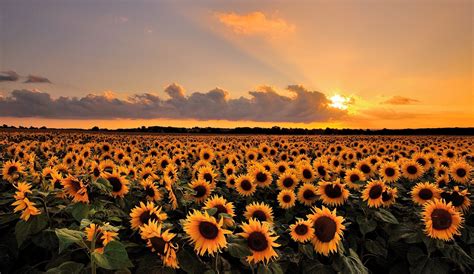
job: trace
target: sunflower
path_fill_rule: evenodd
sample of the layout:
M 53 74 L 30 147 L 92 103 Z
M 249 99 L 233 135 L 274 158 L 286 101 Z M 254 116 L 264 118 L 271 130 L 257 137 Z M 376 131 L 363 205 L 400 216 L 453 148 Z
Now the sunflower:
M 332 182 L 320 181 L 317 188 L 317 193 L 324 204 L 328 206 L 339 206 L 345 203 L 349 196 L 350 192 L 346 189 L 344 184 L 340 183 L 340 179 L 335 180 L 337 181 Z
M 200 211 L 194 210 L 195 211 L 189 214 L 184 222 L 183 227 L 184 231 L 185 231 L 190 242 L 194 244 L 194 250 L 201 256 L 205 254 L 213 255 L 227 246 L 227 242 L 225 234 L 231 234 L 232 232 L 222 228 L 224 221 L 222 217 L 218 223 L 214 217 L 209 216 L 207 212 L 201 213 Z
M 16 180 L 23 174 L 23 167 L 20 162 L 10 160 L 6 162 L 3 166 L 2 172 L 3 176 L 4 179 L 10 182 L 14 182 Z
M 209 148 L 204 148 L 200 150 L 199 155 L 200 160 L 203 160 L 207 162 L 212 162 L 215 156 L 213 150 Z
M 280 175 L 277 181 L 277 185 L 280 190 L 294 190 L 298 184 L 299 182 L 297 177 L 293 171 L 289 170 L 286 171 Z
M 115 197 L 119 197 L 123 198 L 129 191 L 129 182 L 125 177 L 120 175 L 117 170 L 114 170 L 113 173 L 105 173 L 104 178 L 108 180 L 112 187 L 112 196 Z
M 163 178 L 165 183 L 169 185 L 173 185 L 178 179 L 178 171 L 176 166 L 172 163 L 168 165 L 163 172 Z
M 356 164 L 356 168 L 363 172 L 366 178 L 370 178 L 373 174 L 374 172 L 374 168 L 370 162 L 369 159 L 365 159 L 365 160 L 360 161 Z
M 137 206 L 131 210 L 130 216 L 131 218 L 131 228 L 135 230 L 142 226 L 142 225 L 147 224 L 149 220 L 160 222 L 160 223 L 167 219 L 167 214 L 161 211 L 162 209 L 155 206 L 153 202 L 148 202 L 146 203 L 140 202 L 139 206 Z
M 309 206 L 316 202 L 317 198 L 317 189 L 313 184 L 309 183 L 304 183 L 298 190 L 297 196 L 299 202 L 304 204 L 305 205 Z
M 281 161 L 277 163 L 276 162 L 275 167 L 276 171 L 280 174 L 282 174 L 286 172 L 289 168 L 289 166 L 287 162 L 285 161 Z
M 385 190 L 383 191 L 382 196 L 383 207 L 389 207 L 395 203 L 396 199 L 398 196 L 398 192 L 397 188 L 394 188 L 386 186 Z
M 425 232 L 429 237 L 446 241 L 453 240 L 455 235 L 459 235 L 461 234 L 459 230 L 462 225 L 463 219 L 460 212 L 456 210 L 454 206 L 450 203 L 446 203 L 444 200 L 436 199 L 434 201 L 430 201 L 425 204 L 422 214 L 425 226 Z
M 236 167 L 232 163 L 228 163 L 224 166 L 223 171 L 223 173 L 226 178 L 228 178 L 230 176 L 234 175 L 236 171 Z
M 100 161 L 99 166 L 100 170 L 102 170 L 104 172 L 112 173 L 116 166 L 114 162 L 110 160 L 102 160 L 104 161 Z
M 237 178 L 236 175 L 231 175 L 227 177 L 226 178 L 226 184 L 227 188 L 231 189 L 235 187 L 236 179 Z
M 157 166 L 160 171 L 164 171 L 168 165 L 172 163 L 172 161 L 169 156 L 165 155 L 163 155 L 157 162 Z
M 204 180 L 208 182 L 212 187 L 213 189 L 216 185 L 216 179 L 218 175 L 218 174 L 214 172 L 213 168 L 210 166 L 207 166 L 199 168 L 198 173 L 198 177 L 196 177 L 200 180 Z
M 382 181 L 378 180 L 372 180 L 367 184 L 362 192 L 362 195 L 363 201 L 367 201 L 369 207 L 373 207 L 377 208 L 383 205 L 383 200 L 382 195 L 385 190 L 386 186 L 385 185 Z
M 314 232 L 313 223 L 311 220 L 299 220 L 294 224 L 290 225 L 289 230 L 290 228 L 290 235 L 293 240 L 300 243 L 304 243 L 311 240 L 314 236 L 315 230 Z
M 188 184 L 190 188 L 194 190 L 195 193 L 192 196 L 195 202 L 197 203 L 201 203 L 205 201 L 208 197 L 210 194 L 212 189 L 210 184 L 207 181 L 203 180 L 194 180 L 193 182 Z
M 272 236 L 274 235 L 270 228 L 270 224 L 265 222 L 261 222 L 255 219 L 251 219 L 248 223 L 242 223 L 241 228 L 244 231 L 238 234 L 238 235 L 246 239 L 248 247 L 253 254 L 246 258 L 246 261 L 251 264 L 255 264 L 261 262 L 267 263 L 273 258 L 278 256 L 278 255 L 273 248 L 281 246 L 275 242 L 278 238 L 278 236 Z
M 280 207 L 284 209 L 288 209 L 294 206 L 295 206 L 296 196 L 293 190 L 283 189 L 285 190 L 280 191 L 280 192 L 277 197 L 278 202 Z
M 467 189 L 465 189 L 461 191 L 458 186 L 455 186 L 453 190 L 449 192 L 448 191 L 441 193 L 441 198 L 442 198 L 447 202 L 451 202 L 451 203 L 455 208 L 464 212 L 467 212 L 471 206 L 471 202 L 469 197 L 469 193 Z
M 224 220 L 224 225 L 225 227 L 229 227 L 233 225 L 234 224 L 233 217 L 235 217 L 234 209 L 234 205 L 230 202 L 229 202 L 224 198 L 220 196 L 216 195 L 214 195 L 214 196 L 208 199 L 205 203 L 203 208 L 204 210 L 214 208 L 218 209 L 215 215 L 216 216 L 220 217 L 221 212 L 222 213 L 227 215 L 229 216 L 223 216 Z
M 104 227 L 99 226 L 93 223 L 86 227 L 85 230 L 88 242 L 91 242 L 95 240 L 95 247 L 94 251 L 96 251 L 100 253 L 103 253 L 104 247 L 110 242 L 117 239 L 118 237 L 118 233 L 114 231 L 111 231 L 104 229 Z M 104 226 L 108 226 L 107 222 Z
M 319 160 L 313 162 L 313 167 L 315 172 L 315 176 L 324 180 L 325 180 L 329 179 L 330 176 L 329 171 L 330 170 L 328 164 L 321 160 Z
M 305 162 L 300 162 L 297 166 L 296 173 L 297 171 L 297 175 L 300 180 L 305 183 L 310 183 L 314 181 L 315 177 L 315 173 L 312 166 L 309 163 Z
M 154 172 L 152 168 L 148 167 L 143 167 L 140 172 L 139 174 L 139 178 L 143 180 L 150 178 L 153 180 L 157 179 L 158 177 Z
M 243 196 L 251 196 L 256 190 L 256 185 L 253 181 L 252 177 L 248 175 L 241 175 L 236 179 L 235 183 L 235 187 L 238 193 Z
M 145 194 L 148 201 L 158 201 L 162 199 L 162 195 L 154 181 L 153 178 L 150 177 L 145 180 L 141 180 L 140 183 L 140 184 L 144 189 Z
M 363 172 L 358 169 L 353 168 L 346 171 L 344 178 L 344 180 L 349 187 L 349 188 L 357 190 L 361 187 L 361 182 L 365 181 L 367 179 L 366 178 Z
M 392 183 L 390 182 L 395 182 L 399 179 L 400 175 L 399 165 L 395 162 L 387 162 L 383 164 L 382 164 L 379 169 L 379 174 L 384 181 L 387 182 Z
M 327 208 L 323 206 L 322 209 L 317 208 L 313 206 L 312 214 L 308 215 L 308 219 L 312 222 L 312 224 L 315 234 L 311 241 L 313 245 L 316 252 L 325 256 L 336 252 L 338 246 L 341 242 L 342 237 L 345 226 L 342 224 L 345 219 L 341 216 L 337 216 L 335 208 L 332 212 Z
M 170 267 L 175 269 L 179 268 L 176 253 L 178 247 L 171 242 L 176 235 L 177 234 L 171 233 L 169 229 L 163 232 L 162 231 L 162 224 L 152 220 L 150 220 L 140 228 L 140 234 L 142 239 L 146 241 L 147 246 L 150 250 L 158 255 L 162 260 L 164 266 Z
M 64 179 L 62 179 L 61 184 L 63 186 L 65 194 L 72 198 L 74 202 L 80 202 L 89 203 L 89 199 L 87 189 L 87 185 L 85 185 L 82 181 L 77 178 L 73 176 L 70 175 Z
M 455 181 L 459 183 L 466 184 L 469 182 L 470 178 L 470 174 L 472 170 L 471 166 L 464 162 L 460 161 L 452 164 L 450 168 L 450 172 L 451 178 Z
M 245 209 L 244 215 L 247 220 L 254 219 L 256 219 L 262 222 L 267 222 L 272 223 L 273 219 L 273 212 L 272 208 L 268 205 L 262 202 L 261 203 L 255 202 L 246 206 L 246 211 Z
M 35 203 L 30 201 L 27 197 L 23 197 L 25 198 L 17 199 L 14 203 L 13 201 L 12 206 L 15 206 L 14 211 L 15 213 L 19 211 L 23 211 L 20 217 L 21 220 L 28 221 L 31 216 L 37 215 L 41 214 L 41 211 L 37 208 L 36 207 Z
M 272 177 L 271 173 L 266 170 L 262 165 L 255 165 L 251 170 L 249 173 L 250 176 L 252 176 L 253 180 L 257 185 L 259 187 L 266 187 L 272 184 Z
M 415 185 L 412 189 L 411 194 L 413 202 L 417 204 L 418 205 L 422 205 L 431 200 L 440 198 L 440 196 L 441 190 L 435 185 L 428 182 L 423 182 L 425 183 L 419 183 Z
M 422 166 L 418 163 L 417 162 L 412 160 L 407 160 L 409 161 L 405 161 L 402 165 L 402 175 L 406 178 L 410 180 L 416 180 L 422 176 L 424 172 L 424 170 Z
M 103 175 L 103 171 L 100 166 L 97 162 L 93 161 L 89 166 L 89 170 L 92 177 L 92 178 L 96 180 Z

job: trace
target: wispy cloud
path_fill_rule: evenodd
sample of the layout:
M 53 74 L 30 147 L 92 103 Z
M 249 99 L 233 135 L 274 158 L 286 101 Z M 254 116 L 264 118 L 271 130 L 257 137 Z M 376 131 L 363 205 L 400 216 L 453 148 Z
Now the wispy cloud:
M 52 83 L 48 78 L 40 76 L 28 75 L 26 81 L 23 83 Z
M 400 96 L 393 96 L 393 97 L 381 103 L 384 103 L 382 104 L 399 105 L 407 105 L 416 103 L 420 102 L 419 100 L 411 98 Z
M 216 12 L 215 15 L 221 23 L 232 30 L 235 34 L 250 35 L 277 35 L 294 32 L 296 26 L 281 18 L 277 18 L 276 16 L 269 16 L 264 13 L 259 11 L 255 11 L 247 14 L 239 14 L 232 12 Z
M 195 92 L 187 96 L 183 87 L 177 84 L 172 84 L 166 88 L 165 92 L 169 98 L 165 99 L 153 94 L 147 93 L 133 95 L 126 99 L 119 99 L 111 92 L 101 95 L 90 94 L 81 98 L 62 97 L 52 98 L 49 93 L 26 90 L 15 90 L 5 97 L 0 98 L 0 116 L 7 117 L 37 117 L 63 119 L 114 119 L 118 118 L 145 119 L 163 118 L 177 119 L 214 120 L 272 122 L 300 122 L 305 123 L 325 121 L 331 121 L 344 116 L 347 112 L 329 107 L 329 101 L 323 93 L 316 91 L 310 91 L 299 85 L 291 85 L 286 88 L 295 96 L 290 97 L 279 95 L 273 88 L 267 87 L 263 90 L 249 92 L 249 98 L 229 98 L 228 92 L 220 88 L 216 88 L 207 92 Z
M 8 71 L 4 71 L 0 72 L 0 82 L 9 81 L 17 81 L 19 79 L 19 75 L 14 71 L 10 71 L 12 70 Z

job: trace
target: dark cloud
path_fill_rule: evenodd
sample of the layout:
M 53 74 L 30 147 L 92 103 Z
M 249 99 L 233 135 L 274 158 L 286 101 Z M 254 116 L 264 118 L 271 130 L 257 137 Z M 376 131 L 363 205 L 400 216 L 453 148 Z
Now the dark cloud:
M 26 81 L 23 83 L 51 83 L 51 81 L 47 78 L 39 76 L 29 75 L 28 74 Z
M 19 75 L 14 71 L 4 71 L 0 72 L 0 82 L 9 81 L 17 81 L 19 79 Z
M 287 89 L 293 96 L 289 97 L 278 94 L 275 90 L 269 87 L 261 90 L 249 92 L 250 97 L 230 98 L 227 91 L 217 88 L 204 93 L 195 92 L 186 97 L 184 88 L 176 84 L 172 84 L 166 88 L 165 93 L 170 97 L 165 99 L 149 93 L 137 94 L 124 99 L 115 98 L 108 95 L 96 95 L 90 94 L 82 98 L 66 97 L 52 98 L 48 93 L 25 90 L 15 90 L 9 95 L 0 99 L 0 116 L 25 117 L 38 117 L 62 119 L 112 119 L 119 118 L 142 119 L 162 118 L 175 119 L 218 120 L 243 121 L 280 122 L 301 122 L 306 123 L 320 121 L 326 121 L 343 117 L 347 112 L 328 107 L 328 100 L 325 95 L 317 91 L 310 91 L 301 86 L 291 85 Z
M 399 96 L 395 96 L 391 98 L 381 103 L 384 103 L 382 104 L 400 105 L 406 105 L 420 102 L 419 100 L 406 97 Z

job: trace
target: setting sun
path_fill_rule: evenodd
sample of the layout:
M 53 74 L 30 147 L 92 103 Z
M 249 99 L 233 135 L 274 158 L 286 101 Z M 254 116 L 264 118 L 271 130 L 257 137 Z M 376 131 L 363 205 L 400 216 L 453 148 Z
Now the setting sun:
M 330 98 L 331 103 L 330 104 L 331 107 L 343 110 L 345 110 L 348 108 L 348 104 L 350 101 L 350 99 L 351 98 L 342 96 L 342 95 L 337 94 L 331 97 Z

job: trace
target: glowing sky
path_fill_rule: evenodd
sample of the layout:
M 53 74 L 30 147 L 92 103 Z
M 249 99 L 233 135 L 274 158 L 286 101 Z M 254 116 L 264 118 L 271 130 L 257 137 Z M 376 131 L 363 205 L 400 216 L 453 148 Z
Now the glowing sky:
M 473 0 L 394 1 L 111 1 L 22 1 L 5 0 L 0 3 L 0 124 L 59 127 L 135 127 L 143 125 L 186 126 L 253 126 L 385 128 L 474 126 L 473 39 Z

